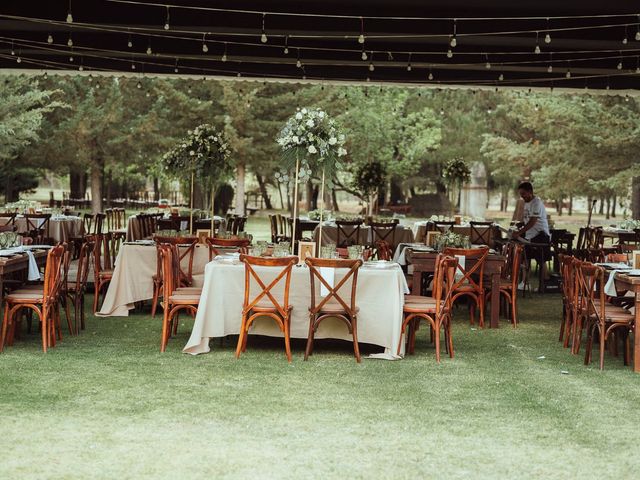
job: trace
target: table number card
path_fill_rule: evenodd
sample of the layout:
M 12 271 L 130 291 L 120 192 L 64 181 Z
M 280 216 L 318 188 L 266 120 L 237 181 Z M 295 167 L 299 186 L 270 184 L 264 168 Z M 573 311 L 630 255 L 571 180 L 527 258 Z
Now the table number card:
M 438 237 L 442 234 L 440 231 L 428 231 L 427 234 L 425 243 L 427 246 L 435 248 Z
M 632 260 L 631 265 L 633 269 L 640 269 L 640 250 L 636 250 L 632 252 Z
M 310 242 L 298 241 L 298 248 L 299 264 L 304 264 L 306 257 L 315 257 L 316 246 L 316 242 Z

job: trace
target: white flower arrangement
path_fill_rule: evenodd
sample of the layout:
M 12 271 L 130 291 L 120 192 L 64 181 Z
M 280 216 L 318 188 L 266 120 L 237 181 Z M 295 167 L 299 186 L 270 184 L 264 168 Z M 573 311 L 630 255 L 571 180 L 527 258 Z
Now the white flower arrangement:
M 346 138 L 332 119 L 322 110 L 318 108 L 298 108 L 295 114 L 290 117 L 279 134 L 276 140 L 283 150 L 283 156 L 286 161 L 285 170 L 290 171 L 297 158 L 300 162 L 299 181 L 306 182 L 314 172 L 324 171 L 330 183 L 337 170 L 343 168 L 341 159 L 347 155 L 347 151 L 345 147 Z M 289 177 L 286 173 L 277 172 L 275 176 L 278 180 L 287 181 Z

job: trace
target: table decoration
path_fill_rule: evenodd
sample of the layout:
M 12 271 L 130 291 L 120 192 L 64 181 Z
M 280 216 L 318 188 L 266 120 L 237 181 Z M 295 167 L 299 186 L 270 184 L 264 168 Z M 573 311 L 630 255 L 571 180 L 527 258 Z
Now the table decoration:
M 343 167 L 340 158 L 346 156 L 347 151 L 344 147 L 346 137 L 339 129 L 334 120 L 330 118 L 327 113 L 319 108 L 298 108 L 295 114 L 290 117 L 276 139 L 283 151 L 283 172 L 276 172 L 276 179 L 286 178 L 291 170 L 295 171 L 292 236 L 292 253 L 295 252 L 296 227 L 298 190 L 298 183 L 310 179 L 312 174 L 321 174 L 321 186 L 319 198 L 320 222 L 320 229 L 322 226 L 325 180 L 331 188 L 335 174 Z
M 211 191 L 211 218 L 214 218 L 214 204 L 216 188 L 232 172 L 233 168 L 230 158 L 231 152 L 228 141 L 223 132 L 208 124 L 203 124 L 196 127 L 193 131 L 189 130 L 188 135 L 163 156 L 163 162 L 167 171 L 171 174 L 180 177 L 190 177 L 191 183 L 190 190 L 189 232 L 193 232 L 193 217 L 194 213 L 193 202 L 194 181 L 196 177 Z M 211 221 L 211 236 L 214 236 L 214 222 Z
M 465 161 L 461 158 L 455 158 L 450 160 L 445 164 L 442 175 L 446 182 L 450 187 L 451 204 L 455 205 L 454 209 L 459 209 L 461 196 L 462 186 L 464 183 L 469 181 L 471 177 L 471 172 L 469 167 Z

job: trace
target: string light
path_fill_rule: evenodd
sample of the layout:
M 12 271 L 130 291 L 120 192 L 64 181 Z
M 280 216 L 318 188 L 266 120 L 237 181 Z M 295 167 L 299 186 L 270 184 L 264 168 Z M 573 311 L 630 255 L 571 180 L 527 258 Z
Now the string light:
M 48 75 L 46 71 L 45 71 L 43 75 L 43 79 L 45 79 L 45 81 L 48 77 Z
M 369 71 L 374 71 L 375 69 L 375 67 L 373 63 L 371 61 L 369 64 Z
M 285 36 L 285 40 L 284 53 L 286 55 L 289 53 L 288 42 L 289 35 Z
M 298 47 L 297 52 L 297 56 L 296 67 L 298 68 L 302 68 L 302 64 L 300 58 L 300 50 Z
M 150 41 L 146 50 L 146 54 L 149 55 L 153 54 L 152 53 L 152 49 L 150 43 Z
M 164 30 L 169 30 L 170 28 L 170 9 L 168 5 L 166 7 L 166 18 L 164 26 Z
M 635 39 L 636 41 L 640 41 L 640 13 L 638 16 L 638 25 L 637 30 L 635 35 Z
M 68 15 L 67 13 L 66 22 L 69 23 L 73 23 L 73 18 L 71 8 L 71 0 L 69 0 Z
M 202 51 L 205 53 L 209 52 L 208 51 L 208 47 L 206 43 L 206 33 L 204 33 L 203 36 Z
M 544 38 L 544 42 L 547 44 L 550 44 L 551 42 L 551 37 L 549 31 L 549 18 L 547 18 L 547 30 L 546 34 Z
M 363 17 L 360 17 L 361 25 L 361 30 L 360 34 L 358 38 L 358 43 L 360 44 L 364 44 L 365 42 L 363 19 Z
M 446 54 L 447 58 L 451 58 L 453 57 L 453 53 L 451 49 L 450 48 L 448 49 Z
M 623 66 L 622 59 L 621 57 L 616 67 L 618 71 L 619 70 L 622 70 Z
M 412 69 L 411 60 L 411 53 L 409 53 L 408 61 L 407 66 L 406 68 L 409 73 Z
M 18 64 L 22 62 L 22 60 L 20 56 L 18 56 L 16 60 L 16 61 Z
M 491 69 L 491 62 L 490 64 L 488 54 L 485 54 L 486 63 L 485 64 L 485 68 L 487 69 Z
M 13 39 L 12 41 L 11 39 L 11 50 L 10 54 L 13 56 L 15 56 L 14 43 Z
M 571 78 L 571 73 L 570 69 L 567 69 L 566 75 L 564 76 L 568 79 Z
M 536 32 L 536 43 L 534 51 L 535 54 L 539 54 L 541 51 L 539 44 L 539 32 Z
M 453 28 L 453 34 L 450 38 L 450 42 L 449 43 L 452 48 L 454 48 L 457 46 L 456 31 L 457 28 L 456 19 L 454 19 Z
M 132 48 L 133 46 L 132 38 L 131 37 L 131 33 L 129 32 L 128 36 L 128 40 L 127 44 L 128 48 Z
M 547 68 L 547 71 L 548 73 L 552 73 L 553 72 L 553 68 L 552 64 L 553 60 L 552 57 L 553 53 L 551 51 L 549 54 L 549 64 Z
M 263 13 L 262 22 L 262 32 L 261 37 L 260 39 L 262 43 L 267 43 L 268 39 L 268 38 L 265 31 L 265 19 L 266 15 L 267 14 Z
M 67 45 L 70 47 L 74 46 L 73 45 L 73 41 L 70 33 L 67 43 Z
M 499 81 L 503 81 L 504 80 L 504 76 L 503 73 L 500 73 L 499 77 L 498 78 Z
M 534 107 L 534 110 L 537 112 L 539 109 L 539 105 L 536 103 Z
M 627 45 L 628 43 L 628 27 L 629 26 L 625 25 L 625 33 L 622 42 L 623 45 Z
M 50 44 L 52 44 L 54 39 L 53 40 L 53 36 L 50 34 L 49 34 L 47 39 L 47 43 Z
M 175 62 L 174 71 L 175 73 L 179 73 L 178 64 L 178 59 L 176 58 Z
M 365 61 L 368 59 L 368 56 L 364 49 L 364 48 L 362 49 L 361 58 L 364 62 Z
M 430 80 L 430 81 L 434 79 L 433 72 L 432 74 L 431 68 L 430 68 L 428 76 L 428 80 Z
M 142 88 L 142 85 L 140 81 L 138 81 L 136 85 L 137 88 L 140 89 Z
M 222 56 L 221 59 L 222 62 L 226 62 L 227 60 L 227 42 L 225 42 L 224 47 L 224 51 Z

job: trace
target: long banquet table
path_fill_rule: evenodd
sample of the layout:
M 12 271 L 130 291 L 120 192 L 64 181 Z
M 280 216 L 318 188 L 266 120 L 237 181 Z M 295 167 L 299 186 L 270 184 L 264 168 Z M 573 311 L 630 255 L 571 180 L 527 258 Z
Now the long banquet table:
M 393 263 L 387 268 L 362 267 L 359 272 L 357 290 L 357 305 L 360 309 L 358 316 L 358 342 L 383 346 L 387 353 L 396 354 L 401 329 L 404 294 L 408 292 L 406 281 L 400 268 Z M 203 292 L 192 332 L 183 352 L 193 354 L 210 352 L 209 338 L 239 334 L 244 291 L 244 264 L 231 264 L 213 260 L 205 268 Z M 309 323 L 310 287 L 309 268 L 302 266 L 293 268 L 290 289 L 290 302 L 293 307 L 290 333 L 292 338 L 307 338 Z M 328 319 L 320 325 L 315 338 L 332 338 L 348 340 L 352 339 L 344 323 L 336 319 Z M 258 319 L 250 331 L 251 334 L 283 337 L 274 320 Z M 266 267 L 257 267 L 257 271 L 264 276 L 266 284 L 278 274 Z M 336 285 L 345 273 L 337 269 L 335 276 Z M 274 290 L 277 298 L 281 298 L 283 285 L 281 281 L 279 290 Z
M 499 291 L 501 270 L 506 260 L 505 256 L 494 254 L 489 254 L 486 259 L 484 269 L 484 275 L 489 278 L 490 298 L 490 328 L 499 328 Z M 413 270 L 412 291 L 416 294 L 420 293 L 421 283 L 421 278 L 423 273 L 433 273 L 435 269 L 435 260 L 438 254 L 434 252 L 412 251 L 409 247 L 406 254 L 407 262 L 413 266 Z M 467 269 L 471 266 L 467 264 Z
M 615 279 L 615 286 L 617 291 L 629 291 L 634 293 L 635 299 L 634 307 L 635 306 L 634 318 L 635 328 L 633 338 L 634 338 L 633 357 L 633 368 L 634 372 L 640 372 L 640 338 L 638 338 L 638 327 L 640 324 L 640 277 L 627 275 L 621 272 L 617 272 Z
M 128 311 L 133 309 L 135 302 L 153 299 L 153 277 L 157 269 L 157 254 L 155 245 L 123 244 L 120 249 L 115 266 L 112 279 L 110 283 L 101 308 L 97 316 L 128 316 Z M 202 286 L 204 266 L 208 261 L 208 248 L 202 245 L 196 245 L 193 264 L 193 280 L 194 286 Z
M 68 241 L 73 238 L 82 236 L 83 230 L 82 218 L 75 216 L 50 217 L 48 231 L 45 235 L 50 237 L 56 242 L 63 242 Z M 26 218 L 19 216 L 15 218 L 16 231 L 19 233 L 27 233 L 29 229 Z M 0 223 L 6 222 L 8 218 L 0 216 Z

